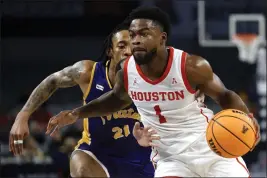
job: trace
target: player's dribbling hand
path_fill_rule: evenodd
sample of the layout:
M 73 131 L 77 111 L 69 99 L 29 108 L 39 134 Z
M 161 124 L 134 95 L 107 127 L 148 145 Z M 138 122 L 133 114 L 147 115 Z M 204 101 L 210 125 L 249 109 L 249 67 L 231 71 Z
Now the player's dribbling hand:
M 21 112 L 21 113 L 18 114 L 12 127 L 9 136 L 9 151 L 13 152 L 14 155 L 21 155 L 23 151 L 23 140 L 29 135 L 29 131 L 28 122 L 29 115 L 26 113 Z
M 59 129 L 65 126 L 72 124 L 76 122 L 78 118 L 77 116 L 73 115 L 71 110 L 66 110 L 61 112 L 57 115 L 51 118 L 49 121 L 47 128 L 46 134 L 50 134 L 51 137 L 56 136 L 59 131 Z
M 147 128 L 141 127 L 139 122 L 136 122 L 133 129 L 133 134 L 137 141 L 140 146 L 147 147 L 151 146 L 156 147 L 158 146 L 154 143 L 153 144 L 153 140 L 160 140 L 160 138 L 157 134 L 157 132 L 150 127 L 145 127 Z
M 256 146 L 260 141 L 261 140 L 260 129 L 260 125 L 259 125 L 257 120 L 256 119 L 251 112 L 250 114 L 247 115 L 251 118 L 251 119 L 253 123 L 256 130 L 256 140 L 251 150 L 249 151 L 253 151 Z

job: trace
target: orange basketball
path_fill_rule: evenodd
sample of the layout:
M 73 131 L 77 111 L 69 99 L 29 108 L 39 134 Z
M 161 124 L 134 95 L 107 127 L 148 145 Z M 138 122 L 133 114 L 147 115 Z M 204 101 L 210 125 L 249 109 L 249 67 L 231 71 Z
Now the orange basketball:
M 228 158 L 234 158 L 245 155 L 249 151 L 250 151 L 254 144 L 256 140 L 256 130 L 251 119 L 244 112 L 234 109 L 228 109 L 220 112 L 215 115 L 210 121 L 207 128 L 206 133 L 206 139 L 210 148 L 217 154 L 223 157 Z

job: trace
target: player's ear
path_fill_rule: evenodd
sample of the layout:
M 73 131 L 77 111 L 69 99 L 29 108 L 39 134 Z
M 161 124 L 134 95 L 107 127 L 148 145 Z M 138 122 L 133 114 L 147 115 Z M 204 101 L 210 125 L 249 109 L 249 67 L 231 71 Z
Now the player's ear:
M 167 38 L 167 33 L 166 32 L 162 32 L 161 37 L 161 45 L 166 44 Z

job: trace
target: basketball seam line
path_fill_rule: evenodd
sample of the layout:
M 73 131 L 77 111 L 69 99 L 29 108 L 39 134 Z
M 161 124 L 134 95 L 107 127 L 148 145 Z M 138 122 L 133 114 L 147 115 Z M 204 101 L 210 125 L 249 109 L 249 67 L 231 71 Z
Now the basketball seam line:
M 219 143 L 216 138 L 214 134 L 213 129 L 214 123 L 217 121 L 213 120 L 215 121 L 213 122 L 211 128 L 213 137 L 217 143 L 220 148 L 221 146 L 222 151 L 223 150 L 228 154 L 233 156 L 237 156 L 239 155 L 235 155 L 230 153 L 223 148 Z
M 232 117 L 240 120 L 248 124 L 248 125 L 251 129 L 253 131 L 254 135 L 256 135 L 256 131 L 252 128 L 254 127 L 251 127 L 251 126 L 247 121 L 243 120 L 238 117 L 229 115 L 224 115 L 217 118 L 213 118 L 217 120 L 218 119 L 225 116 L 230 117 Z M 215 121 L 215 120 L 214 119 L 214 121 Z
M 229 132 L 240 141 L 250 149 L 251 149 L 245 142 L 238 137 L 232 132 L 220 123 L 216 120 L 213 121 L 215 122 L 225 129 Z M 221 117 L 218 118 L 216 119 L 219 119 Z M 229 116 L 232 117 L 234 116 Z M 222 117 L 224 116 L 220 116 Z
M 232 132 L 225 127 L 220 123 L 217 121 L 215 121 L 215 122 L 225 129 L 238 139 L 240 141 L 250 149 L 251 149 L 245 142 L 238 137 Z

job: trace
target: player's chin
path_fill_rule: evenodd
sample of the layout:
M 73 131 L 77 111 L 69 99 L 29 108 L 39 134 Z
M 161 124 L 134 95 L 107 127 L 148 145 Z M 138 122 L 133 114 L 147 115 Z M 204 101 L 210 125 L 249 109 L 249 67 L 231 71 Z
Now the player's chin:
M 138 50 L 140 51 L 135 51 L 133 52 L 134 56 L 145 56 L 146 52 L 145 50 Z
M 144 59 L 145 53 L 143 54 L 138 54 L 140 53 L 136 54 L 134 53 L 133 55 L 136 63 L 139 65 L 145 64 L 145 57 Z

